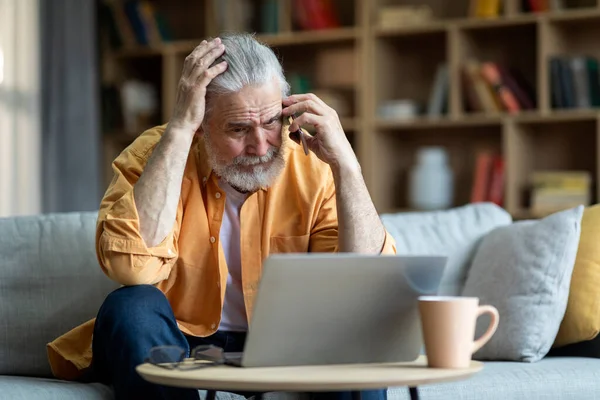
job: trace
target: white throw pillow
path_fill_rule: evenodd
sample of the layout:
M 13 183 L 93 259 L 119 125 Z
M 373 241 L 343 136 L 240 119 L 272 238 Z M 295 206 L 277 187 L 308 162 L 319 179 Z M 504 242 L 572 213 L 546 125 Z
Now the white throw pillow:
M 383 214 L 381 218 L 386 228 L 395 241 L 398 255 L 444 255 L 449 257 L 438 294 L 443 295 L 460 295 L 465 282 L 467 273 L 481 239 L 489 232 L 499 226 L 509 225 L 512 221 L 512 216 L 500 207 L 492 203 L 477 203 L 440 211 L 395 213 L 397 214 Z
M 494 230 L 484 238 L 476 254 L 466 280 L 463 296 L 480 297 L 480 304 L 491 304 L 499 310 L 500 322 L 496 332 L 489 342 L 474 355 L 475 360 L 505 360 L 529 362 L 537 362 L 548 353 L 554 341 L 567 306 L 571 278 L 579 242 L 583 205 L 575 208 L 559 212 L 539 220 L 520 221 Z M 489 318 L 483 315 L 478 321 L 476 331 L 477 338 L 487 329 Z

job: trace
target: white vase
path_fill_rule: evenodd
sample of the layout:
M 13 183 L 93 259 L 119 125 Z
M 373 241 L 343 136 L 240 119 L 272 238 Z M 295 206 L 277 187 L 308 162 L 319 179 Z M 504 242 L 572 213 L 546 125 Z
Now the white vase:
M 410 208 L 422 210 L 432 210 L 448 208 L 452 206 L 454 187 L 454 180 L 453 173 L 448 163 L 448 159 L 447 152 L 442 147 L 424 147 L 419 150 L 417 154 L 417 164 L 411 169 L 409 179 L 409 204 Z

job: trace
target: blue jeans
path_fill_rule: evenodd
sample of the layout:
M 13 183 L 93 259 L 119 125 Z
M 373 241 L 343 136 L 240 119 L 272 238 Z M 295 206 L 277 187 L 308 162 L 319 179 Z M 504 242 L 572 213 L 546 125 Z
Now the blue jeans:
M 199 399 L 197 390 L 162 386 L 145 381 L 135 370 L 136 366 L 144 362 L 152 346 L 166 345 L 177 345 L 189 352 L 191 348 L 201 344 L 213 344 L 223 348 L 228 352 L 236 352 L 244 350 L 245 333 L 224 332 L 220 331 L 206 338 L 186 336 L 178 328 L 175 317 L 168 301 L 160 290 L 150 285 L 121 287 L 109 294 L 99 310 L 95 324 L 92 348 L 93 352 L 92 371 L 93 379 L 113 386 L 117 400 L 126 399 Z M 313 393 L 312 398 L 318 399 L 351 400 L 351 392 Z M 386 390 L 362 391 L 362 400 L 387 400 Z

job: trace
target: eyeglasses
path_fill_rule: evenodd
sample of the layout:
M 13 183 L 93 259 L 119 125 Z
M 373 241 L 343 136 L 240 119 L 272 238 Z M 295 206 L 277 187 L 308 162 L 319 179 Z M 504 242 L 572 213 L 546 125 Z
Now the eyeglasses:
M 200 345 L 191 350 L 190 357 L 185 358 L 186 350 L 178 346 L 169 345 L 167 346 L 159 346 L 151 348 L 146 362 L 147 362 L 162 368 L 171 369 L 189 370 L 218 365 L 224 364 L 225 360 L 223 348 L 212 345 Z

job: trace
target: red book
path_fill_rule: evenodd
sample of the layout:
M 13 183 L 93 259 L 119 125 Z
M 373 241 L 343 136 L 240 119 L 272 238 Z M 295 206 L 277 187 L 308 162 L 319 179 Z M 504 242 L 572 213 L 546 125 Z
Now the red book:
M 493 155 L 486 151 L 477 153 L 474 175 L 471 198 L 472 203 L 488 201 L 488 196 L 490 180 Z
M 489 190 L 488 200 L 502 207 L 504 203 L 504 179 L 505 173 L 503 156 L 498 155 L 493 158 L 491 170 L 491 176 Z
M 521 108 L 514 94 L 503 82 L 500 70 L 496 64 L 491 62 L 486 62 L 481 65 L 481 74 L 488 83 L 494 90 L 505 109 L 511 113 L 517 113 Z

